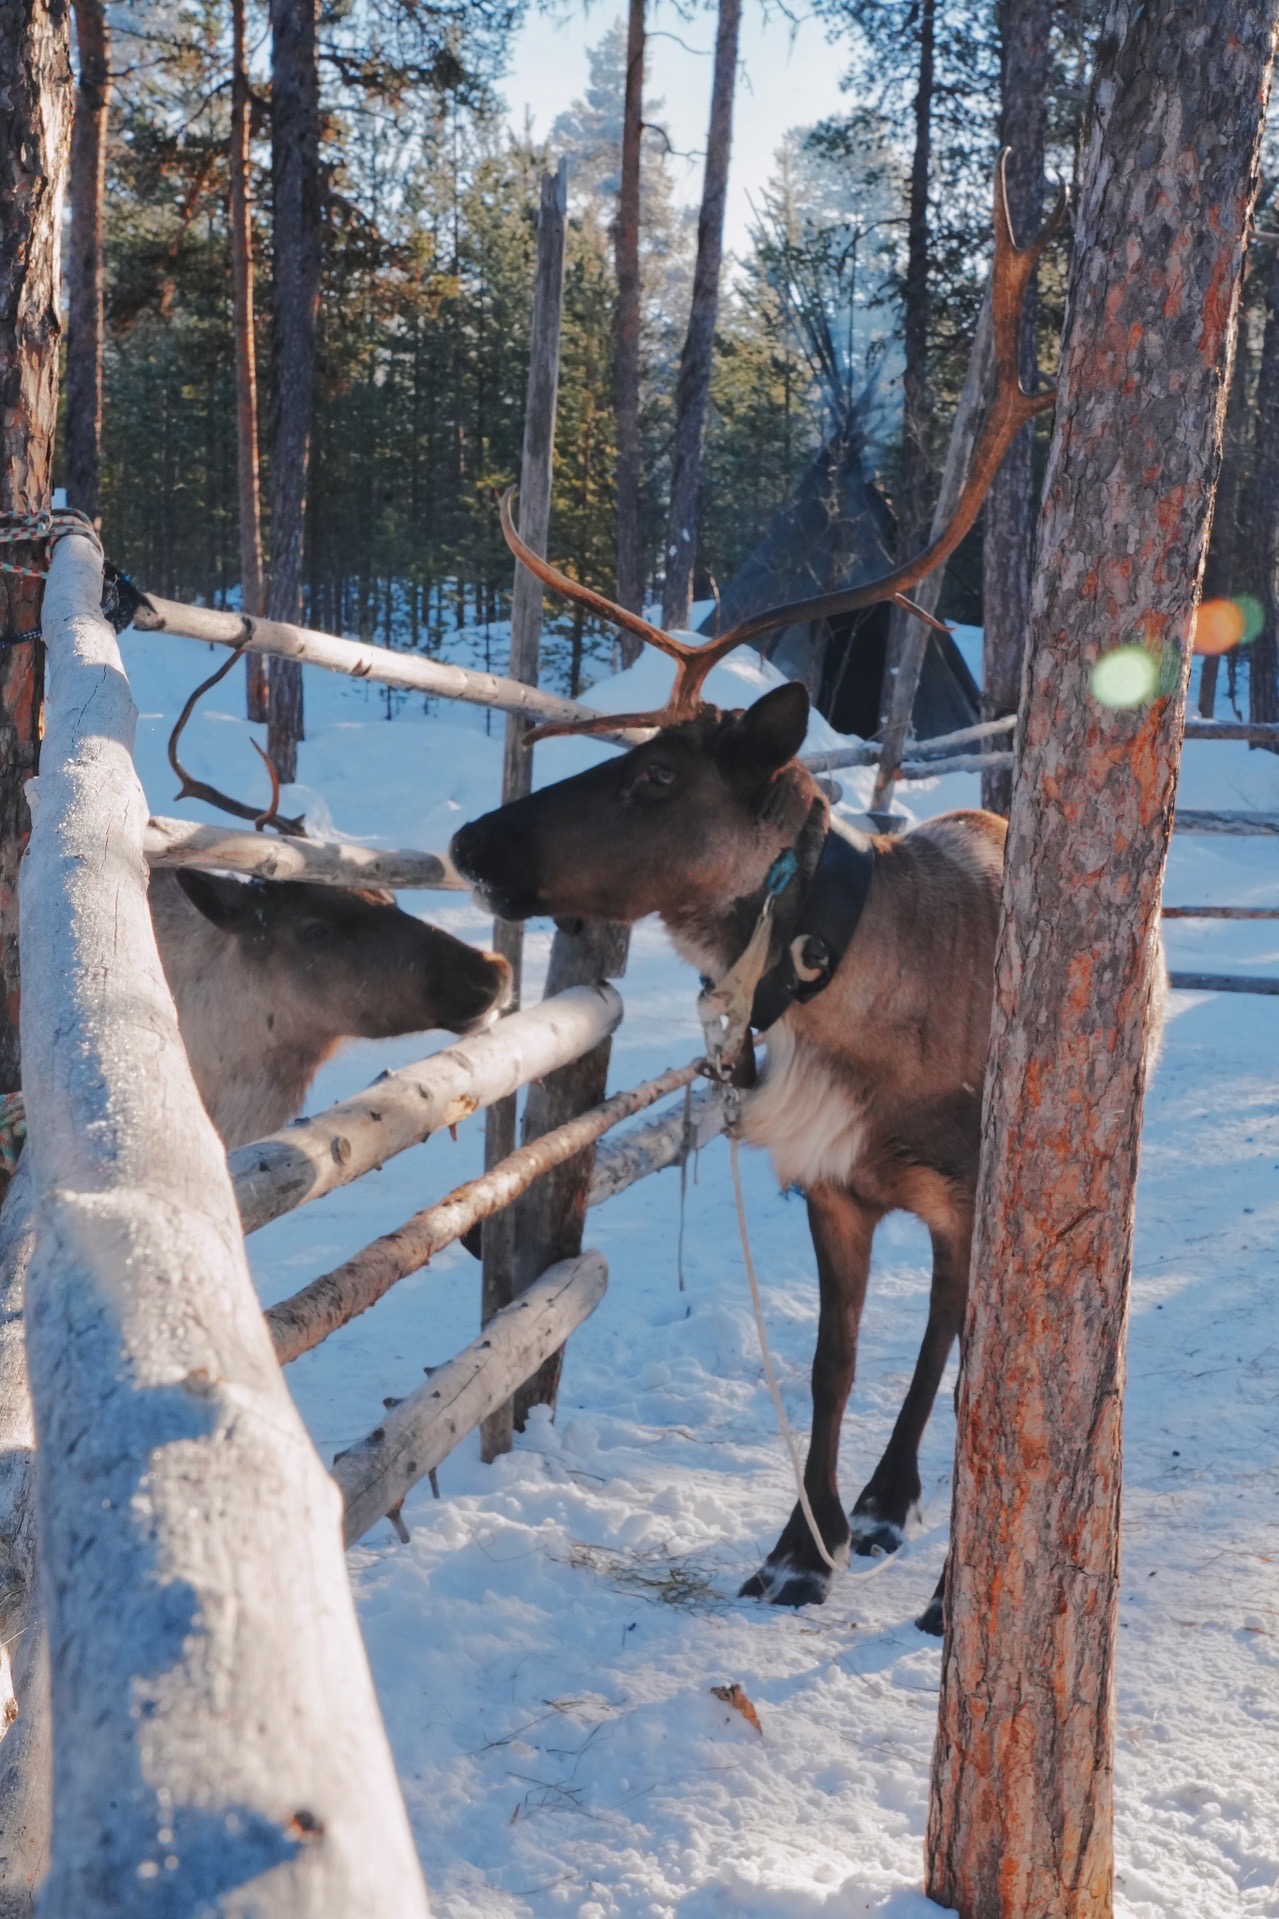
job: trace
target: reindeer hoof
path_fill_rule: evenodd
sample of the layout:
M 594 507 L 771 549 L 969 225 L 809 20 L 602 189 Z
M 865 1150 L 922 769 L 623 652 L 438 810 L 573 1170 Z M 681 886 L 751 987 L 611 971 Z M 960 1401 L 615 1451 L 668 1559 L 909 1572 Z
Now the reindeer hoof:
M 797 1567 L 785 1561 L 772 1565 L 766 1564 L 740 1587 L 739 1597 L 764 1599 L 770 1605 L 797 1608 L 810 1604 L 822 1604 L 830 1589 L 830 1574 L 824 1569 L 819 1571 Z
M 870 1513 L 854 1513 L 850 1517 L 852 1552 L 862 1556 L 894 1554 L 904 1543 L 906 1536 L 904 1527 Z
M 915 1622 L 917 1629 L 926 1634 L 937 1637 L 943 1636 L 945 1623 L 943 1601 L 940 1596 L 935 1595 Z

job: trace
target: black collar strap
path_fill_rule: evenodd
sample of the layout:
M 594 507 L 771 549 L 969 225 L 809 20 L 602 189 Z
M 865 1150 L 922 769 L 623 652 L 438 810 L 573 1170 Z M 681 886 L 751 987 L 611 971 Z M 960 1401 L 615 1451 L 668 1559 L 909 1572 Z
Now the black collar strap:
M 875 867 L 875 851 L 869 838 L 837 824 L 813 834 L 814 817 L 812 813 L 796 847 L 798 869 L 792 883 L 779 898 L 774 916 L 780 938 L 780 955 L 760 980 L 752 1003 L 751 1026 L 761 1033 L 776 1022 L 793 1003 L 810 1001 L 830 983 L 855 933 L 870 889 Z

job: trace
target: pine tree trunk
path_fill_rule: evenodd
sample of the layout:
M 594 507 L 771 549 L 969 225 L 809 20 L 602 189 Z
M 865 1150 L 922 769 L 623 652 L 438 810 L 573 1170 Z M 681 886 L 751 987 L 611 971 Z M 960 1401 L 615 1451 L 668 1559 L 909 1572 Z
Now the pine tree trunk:
M 1261 574 L 1264 627 L 1247 651 L 1249 673 L 1249 718 L 1255 721 L 1279 721 L 1279 260 L 1272 245 L 1260 250 L 1266 315 L 1263 346 L 1256 393 L 1256 461 L 1250 489 L 1254 548 Z
M 67 172 L 73 104 L 68 0 L 8 0 L 0 9 L 0 300 L 0 510 L 40 510 L 50 505 L 58 381 L 60 205 Z M 0 1092 L 19 1087 L 17 873 L 31 826 L 23 784 L 36 772 L 43 679 L 40 651 L 35 645 L 0 646 Z M 0 633 L 26 631 L 39 623 L 39 582 L 0 572 Z M 7 547 L 4 557 L 24 562 L 32 557 L 26 548 Z
M 1248 459 L 1250 427 L 1248 344 L 1245 316 L 1241 313 L 1225 426 L 1221 469 L 1214 505 L 1209 550 L 1205 565 L 1203 599 L 1231 597 L 1242 583 L 1237 579 L 1245 465 Z M 1214 715 L 1220 655 L 1208 655 L 1202 661 L 1199 696 L 1199 716 L 1211 719 Z
M 229 149 L 229 205 L 237 395 L 237 468 L 240 574 L 243 611 L 255 616 L 263 612 L 263 569 L 259 474 L 259 444 L 251 206 L 250 199 L 251 97 L 246 44 L 246 0 L 231 0 L 233 39 L 231 125 Z M 247 718 L 258 723 L 268 720 L 268 667 L 265 655 L 251 655 L 245 660 Z
M 1279 0 L 1126 0 L 1111 9 L 1100 40 L 1095 119 L 1084 156 L 1060 386 L 1031 598 L 1024 734 L 1011 807 L 959 1422 L 947 1627 L 927 1845 L 927 1894 L 967 1919 L 1107 1919 L 1113 1910 L 1113 1768 L 1122 1405 L 1134 1194 L 1147 1053 L 1161 988 L 1159 903 L 1177 776 L 1194 614 L 1210 515 Z M 1099 655 L 1140 633 L 1165 676 L 1150 703 L 1116 712 L 1091 698 L 1089 677 Z
M 637 613 L 642 610 L 644 578 L 641 517 L 640 344 L 641 290 L 639 241 L 641 210 L 642 117 L 646 36 L 644 0 L 630 0 L 620 184 L 614 243 L 617 295 L 615 343 L 617 602 Z M 642 641 L 625 632 L 618 638 L 623 665 L 632 666 L 642 651 Z
M 104 340 L 104 213 L 107 131 L 111 90 L 110 35 L 104 0 L 74 0 L 79 66 L 72 139 L 70 181 L 71 243 L 68 253 L 68 331 L 66 381 L 66 485 L 68 504 L 98 522 L 100 513 Z
M 708 403 L 718 305 L 741 10 L 741 0 L 720 0 L 706 161 L 689 323 L 680 362 L 666 552 L 662 623 L 667 629 L 686 628 L 690 617 L 697 542 L 697 515 L 703 440 Z
M 931 472 L 929 453 L 932 406 L 928 375 L 928 350 L 930 248 L 928 202 L 931 165 L 932 108 L 935 79 L 935 0 L 921 0 L 918 12 L 919 36 L 919 75 L 914 108 L 915 135 L 910 182 L 907 259 L 903 304 L 903 412 L 901 472 L 896 502 L 900 554 L 904 556 L 920 547 L 929 519 Z M 890 615 L 880 713 L 886 722 L 910 638 L 911 616 L 894 607 Z
M 314 398 L 317 318 L 321 262 L 319 155 L 319 97 L 315 0 L 271 0 L 272 54 L 273 321 L 273 428 L 271 456 L 271 557 L 265 609 L 269 618 L 297 622 L 301 617 L 306 502 Z M 283 781 L 296 779 L 298 742 L 303 738 L 302 673 L 297 662 L 275 661 L 270 675 L 268 751 Z
M 986 503 L 983 558 L 983 718 L 995 718 L 1018 710 L 1029 602 L 1036 505 L 1033 465 L 1034 426 L 1027 426 L 1015 440 L 995 478 Z M 1038 231 L 1043 215 L 1045 150 L 1051 66 L 1053 0 L 1004 0 L 1000 8 L 1002 85 L 1000 143 L 1009 150 L 1006 166 L 1008 201 L 1014 233 L 1022 243 Z M 1032 382 L 1036 371 L 1036 298 L 1033 284 L 1027 295 L 1022 330 L 1023 382 Z M 982 805 L 1006 815 L 1011 791 L 1011 769 L 998 769 L 982 775 Z

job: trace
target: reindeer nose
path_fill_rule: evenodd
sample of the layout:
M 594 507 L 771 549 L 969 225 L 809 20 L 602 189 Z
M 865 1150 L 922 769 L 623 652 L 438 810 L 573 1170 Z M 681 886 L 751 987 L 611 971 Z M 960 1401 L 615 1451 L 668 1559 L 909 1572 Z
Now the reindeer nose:
M 467 823 L 454 835 L 450 847 L 450 857 L 460 873 L 474 884 L 481 884 L 485 876 L 485 855 L 490 850 L 491 838 L 488 817 Z

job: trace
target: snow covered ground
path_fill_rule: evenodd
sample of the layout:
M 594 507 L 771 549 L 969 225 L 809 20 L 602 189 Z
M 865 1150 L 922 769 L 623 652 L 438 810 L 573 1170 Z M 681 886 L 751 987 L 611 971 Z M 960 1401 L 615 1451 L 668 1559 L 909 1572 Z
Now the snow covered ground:
M 944 1388 L 926 1443 L 924 1520 L 901 1555 L 840 1577 L 826 1607 L 785 1615 L 733 1597 L 773 1540 L 793 1498 L 750 1316 L 723 1142 L 713 1143 L 688 1187 L 683 1291 L 677 1274 L 678 1177 L 662 1174 L 592 1214 L 586 1239 L 610 1260 L 609 1295 L 570 1345 L 557 1423 L 541 1418 L 496 1467 L 481 1467 L 473 1437 L 405 1505 L 410 1545 L 379 1526 L 350 1557 L 371 1660 L 439 1919 L 561 1915 L 654 1919 L 936 1913 L 918 1890 L 940 1651 L 911 1625 L 944 1560 L 954 1420 Z M 1279 1915 L 1279 1091 L 1279 1001 L 1178 993 L 1147 1118 L 1130 1345 L 1118 1765 L 1118 1909 L 1128 1919 Z M 441 848 L 459 823 L 496 801 L 501 720 L 405 697 L 392 724 L 380 691 L 308 672 L 304 799 L 316 823 L 373 843 Z M 404 1394 L 476 1333 L 479 1268 L 457 1247 L 289 1371 L 290 1382 L 324 1459 L 375 1424 L 384 1395 Z M 483 1129 L 473 1123 L 257 1234 L 249 1245 L 264 1303 L 276 1299 L 479 1169 Z M 881 1230 L 844 1448 L 843 1488 L 850 1503 L 882 1448 L 908 1382 L 927 1307 L 927 1241 L 904 1218 Z M 805 1430 L 818 1294 L 802 1203 L 781 1197 L 762 1156 L 746 1160 L 751 1228 L 791 1421 Z M 653 925 L 634 940 L 611 1082 L 620 1088 L 698 1051 L 694 981 Z M 127 635 L 125 656 L 143 713 L 138 757 L 154 812 L 174 811 L 163 747 L 173 714 L 212 656 L 176 639 Z M 1169 902 L 1279 904 L 1279 841 L 1178 837 L 1170 863 Z M 242 723 L 238 671 L 196 716 L 183 751 L 195 771 L 247 796 L 262 778 Z M 1279 759 L 1233 746 L 1189 747 L 1184 803 L 1279 808 Z M 1279 924 L 1173 923 L 1169 941 L 1174 967 L 1279 973 Z M 313 1109 L 445 1040 L 350 1046 L 316 1084 Z M 462 895 L 422 895 L 405 903 L 468 938 L 484 939 L 488 922 Z M 649 698 L 666 669 L 653 660 L 590 695 L 617 710 Z M 977 801 L 977 779 L 960 775 L 909 793 L 915 816 Z M 761 681 L 752 662 L 718 668 L 711 696 L 741 704 Z M 539 777 L 551 778 L 607 748 L 563 742 L 539 748 Z M 709 1690 L 736 1681 L 757 1705 L 762 1734 Z M 549 927 L 530 929 L 531 999 L 549 948 Z M 864 803 L 869 775 L 844 775 L 846 794 Z

